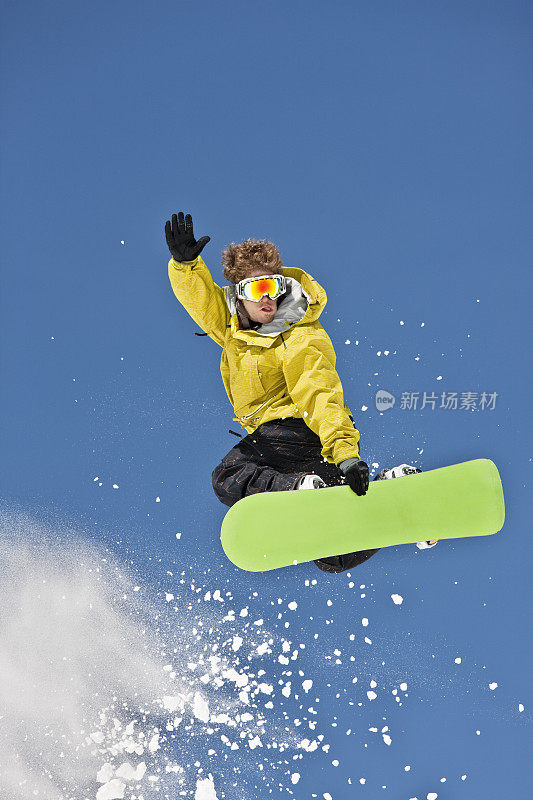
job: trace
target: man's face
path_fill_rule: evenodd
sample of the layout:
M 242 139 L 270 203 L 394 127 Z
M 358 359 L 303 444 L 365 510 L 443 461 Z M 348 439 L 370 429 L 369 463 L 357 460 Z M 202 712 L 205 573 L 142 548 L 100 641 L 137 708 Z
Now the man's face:
M 263 324 L 271 321 L 276 313 L 278 300 L 276 299 L 272 300 L 266 294 L 259 302 L 255 302 L 247 300 L 242 300 L 247 316 L 254 321 Z M 275 274 L 258 269 L 251 272 L 247 277 L 257 277 L 268 274 Z

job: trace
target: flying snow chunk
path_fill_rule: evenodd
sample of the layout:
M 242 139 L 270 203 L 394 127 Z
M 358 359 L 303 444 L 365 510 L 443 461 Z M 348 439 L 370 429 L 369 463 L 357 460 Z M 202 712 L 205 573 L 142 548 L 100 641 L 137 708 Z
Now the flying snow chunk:
M 308 693 L 311 688 L 313 684 L 313 682 L 311 679 L 307 679 L 302 682 L 302 686 L 306 694 L 307 693 Z
M 171 713 L 178 711 L 183 711 L 184 707 L 183 699 L 180 695 L 174 696 L 168 696 L 164 695 L 162 700 L 162 704 L 165 709 Z
M 370 701 L 371 701 L 377 698 L 377 694 L 373 691 L 367 691 L 367 696 Z
M 498 683 L 497 682 L 493 682 L 489 684 L 489 688 L 493 691 L 498 687 Z
M 518 708 L 518 709 L 521 714 L 524 710 L 524 705 L 521 703 L 519 703 Z
M 291 610 L 296 610 L 297 606 L 297 602 L 296 601 L 292 601 L 288 604 L 288 608 Z
M 117 484 L 113 484 L 112 488 L 114 489 L 118 489 L 119 487 L 119 485 Z
M 364 405 L 361 407 L 361 411 L 363 411 L 363 412 L 369 409 L 368 408 L 366 405 Z
M 122 800 L 124 796 L 126 785 L 123 781 L 114 778 L 110 781 L 98 789 L 96 796 L 96 800 Z
M 263 746 L 261 741 L 257 735 L 247 743 L 252 750 L 259 746 Z
M 397 594 L 392 594 L 391 597 L 393 601 L 396 605 L 401 605 L 403 602 L 403 598 L 401 595 Z
M 209 710 L 208 703 L 202 696 L 199 692 L 196 692 L 194 696 L 193 705 L 193 712 L 196 718 L 197 718 L 206 724 L 209 720 Z
M 299 782 L 300 778 L 300 774 L 298 773 L 293 773 L 291 776 L 291 781 L 293 785 L 295 785 Z
M 129 762 L 125 762 L 116 770 L 116 777 L 131 781 L 137 781 L 141 780 L 146 772 L 146 766 L 145 762 L 141 762 L 135 769 Z
M 218 800 L 215 789 L 212 776 L 210 773 L 206 779 L 198 779 L 195 793 L 194 800 Z
M 96 778 L 99 783 L 106 783 L 110 781 L 114 774 L 114 768 L 111 763 L 105 762 L 102 766 L 98 772 Z
M 305 739 L 300 742 L 301 743 L 297 746 L 303 749 L 307 752 L 313 752 L 317 750 L 318 744 L 316 740 L 310 741 L 309 739 Z

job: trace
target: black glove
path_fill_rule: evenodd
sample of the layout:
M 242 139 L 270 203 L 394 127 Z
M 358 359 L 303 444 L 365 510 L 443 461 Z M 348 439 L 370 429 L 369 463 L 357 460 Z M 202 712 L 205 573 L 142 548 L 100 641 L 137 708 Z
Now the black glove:
M 197 242 L 194 237 L 192 217 L 189 213 L 184 217 L 183 212 L 178 212 L 178 215 L 172 214 L 172 224 L 167 220 L 165 224 L 165 229 L 166 241 L 170 251 L 174 259 L 179 262 L 192 261 L 198 256 L 204 247 L 210 240 L 210 236 L 204 236 Z
M 346 482 L 355 493 L 359 496 L 366 494 L 369 484 L 369 471 L 367 463 L 361 460 L 359 460 L 346 467 L 345 470 L 341 468 L 341 472 L 345 475 Z

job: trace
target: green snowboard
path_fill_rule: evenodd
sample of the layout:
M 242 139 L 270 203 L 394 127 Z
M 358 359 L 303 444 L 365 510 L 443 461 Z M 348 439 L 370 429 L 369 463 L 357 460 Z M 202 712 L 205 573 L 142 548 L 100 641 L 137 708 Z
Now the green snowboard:
M 347 485 L 318 489 L 259 493 L 245 497 L 230 508 L 223 521 L 221 533 L 222 546 L 228 558 L 237 566 L 248 571 L 263 571 L 344 553 L 428 540 L 488 535 L 500 531 L 504 522 L 504 501 L 501 481 L 495 464 L 487 459 L 478 459 L 404 477 L 371 482 L 367 494 L 359 498 Z

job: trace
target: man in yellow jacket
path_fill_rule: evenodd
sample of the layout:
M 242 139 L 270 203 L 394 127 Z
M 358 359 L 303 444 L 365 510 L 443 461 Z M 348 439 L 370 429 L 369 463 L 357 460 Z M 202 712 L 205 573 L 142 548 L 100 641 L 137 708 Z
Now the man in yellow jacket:
M 165 224 L 166 241 L 172 256 L 168 266 L 171 285 L 176 297 L 200 327 L 222 348 L 221 371 L 225 388 L 235 413 L 235 419 L 247 433 L 213 471 L 213 488 L 221 502 L 230 506 L 246 495 L 264 491 L 317 488 L 346 482 L 357 495 L 364 495 L 368 488 L 368 466 L 359 456 L 359 434 L 350 411 L 344 400 L 341 382 L 335 368 L 336 356 L 331 340 L 318 320 L 327 302 L 326 293 L 314 278 L 302 269 L 283 266 L 279 251 L 272 242 L 252 240 L 229 245 L 223 253 L 224 276 L 233 284 L 222 288 L 216 285 L 200 253 L 211 237 L 195 240 L 191 215 L 180 212 Z M 358 566 L 378 550 L 369 550 L 326 558 L 315 562 L 325 572 L 338 572 Z

